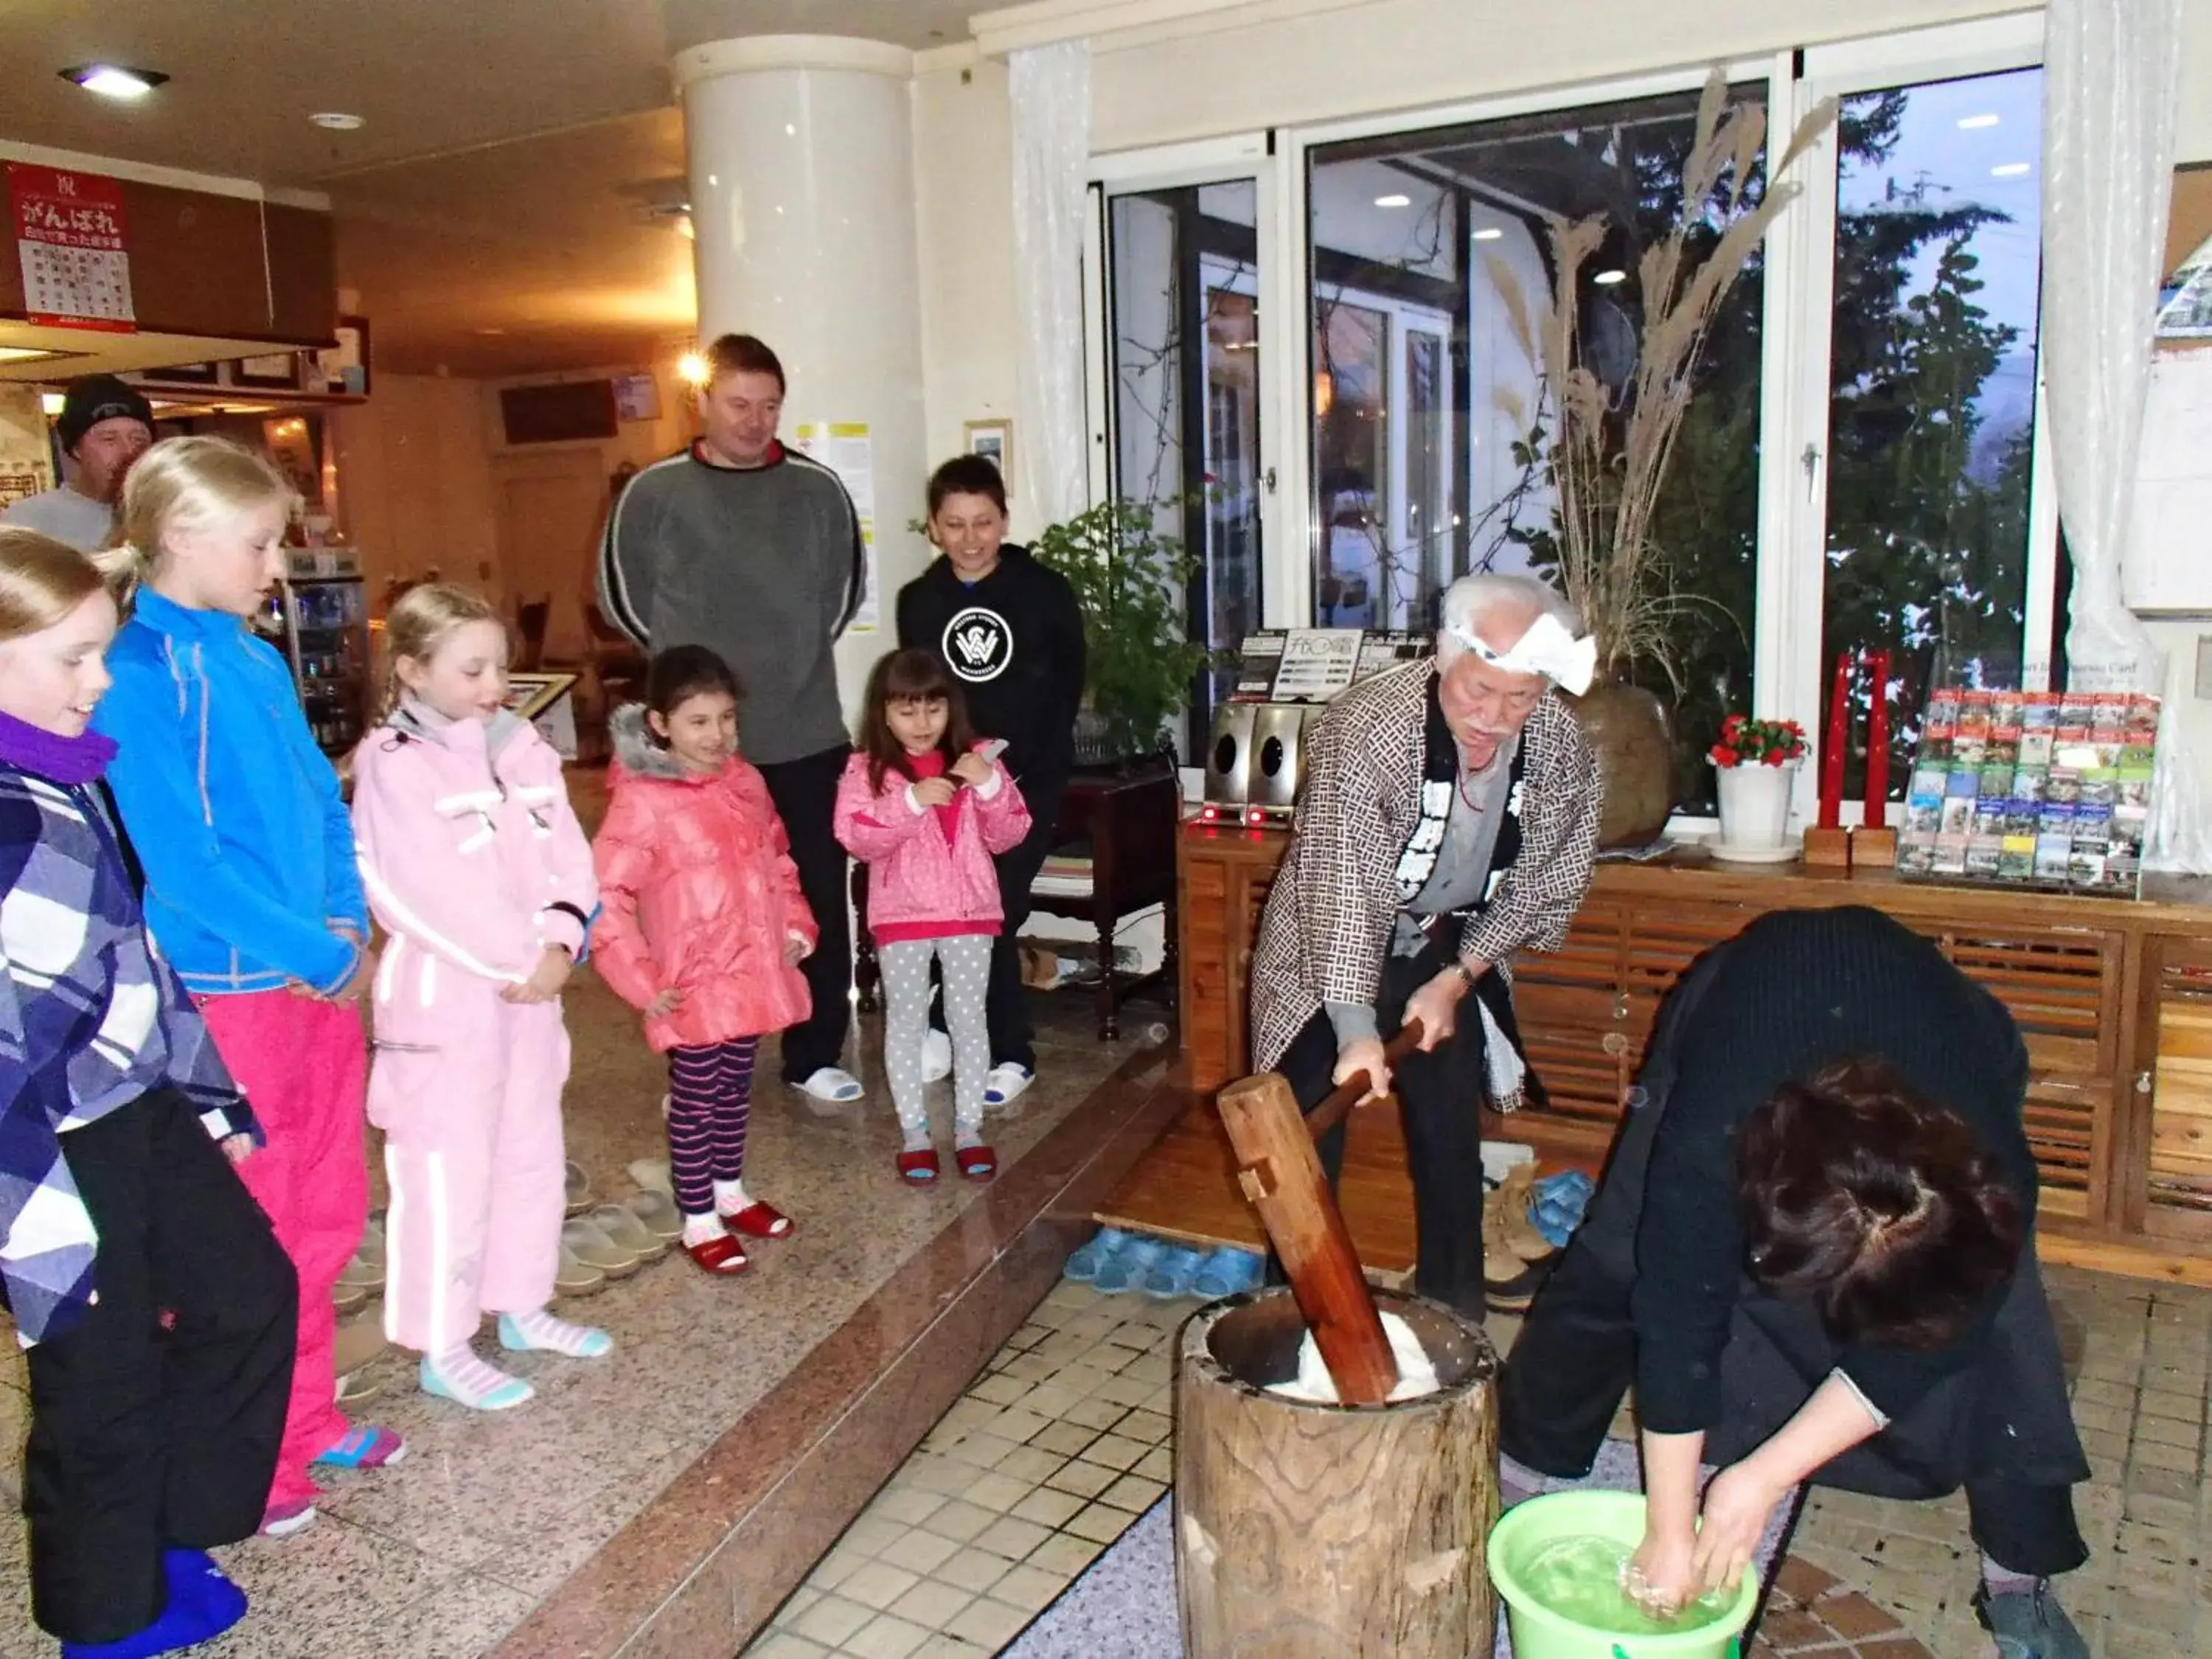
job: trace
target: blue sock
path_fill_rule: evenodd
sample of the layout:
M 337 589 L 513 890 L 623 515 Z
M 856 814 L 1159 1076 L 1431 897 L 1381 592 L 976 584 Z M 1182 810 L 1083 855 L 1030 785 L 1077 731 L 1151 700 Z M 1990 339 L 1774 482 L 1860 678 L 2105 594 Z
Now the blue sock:
M 239 1623 L 248 1606 L 244 1592 L 227 1578 L 204 1552 L 172 1548 L 163 1552 L 164 1578 L 169 1593 L 167 1604 L 154 1623 L 115 1641 L 97 1644 L 63 1643 L 62 1659 L 152 1659 L 211 1640 Z

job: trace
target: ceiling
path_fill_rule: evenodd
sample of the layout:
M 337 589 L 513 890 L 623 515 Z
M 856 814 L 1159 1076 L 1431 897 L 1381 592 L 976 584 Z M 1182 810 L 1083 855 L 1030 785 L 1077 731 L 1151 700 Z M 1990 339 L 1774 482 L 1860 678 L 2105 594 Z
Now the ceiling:
M 862 35 L 917 49 L 965 37 L 973 0 L 5 0 L 7 50 L 0 55 L 0 138 L 328 193 L 337 216 L 339 276 L 372 320 L 376 362 L 387 371 L 494 375 L 568 369 L 637 360 L 694 320 L 689 244 L 654 208 L 682 200 L 682 133 L 667 68 L 673 50 L 705 40 L 784 32 Z M 59 69 L 94 60 L 166 72 L 171 82 L 135 106 L 94 97 L 59 78 Z M 363 117 L 360 131 L 330 133 L 306 118 L 332 109 Z

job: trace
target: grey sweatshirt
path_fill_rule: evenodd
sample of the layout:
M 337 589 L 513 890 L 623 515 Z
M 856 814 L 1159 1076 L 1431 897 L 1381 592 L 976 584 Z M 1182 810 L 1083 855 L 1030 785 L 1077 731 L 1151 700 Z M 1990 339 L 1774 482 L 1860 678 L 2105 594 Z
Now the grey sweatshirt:
M 769 765 L 818 753 L 847 742 L 831 649 L 862 597 L 863 548 L 857 514 L 832 471 L 803 454 L 779 448 L 768 465 L 750 470 L 715 466 L 698 459 L 696 447 L 646 469 L 630 481 L 608 518 L 598 566 L 599 600 L 609 620 L 649 651 L 696 643 L 717 651 L 735 672 L 743 689 L 740 739 L 750 760 Z

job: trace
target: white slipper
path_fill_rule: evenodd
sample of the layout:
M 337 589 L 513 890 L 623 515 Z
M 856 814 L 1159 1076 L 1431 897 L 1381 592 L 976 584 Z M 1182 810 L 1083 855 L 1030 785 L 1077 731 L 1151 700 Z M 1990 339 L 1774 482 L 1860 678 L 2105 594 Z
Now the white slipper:
M 951 1041 L 948 1033 L 933 1027 L 927 1031 L 922 1051 L 922 1072 L 925 1083 L 934 1083 L 949 1076 L 952 1067 L 952 1055 Z
M 858 1080 L 841 1067 L 825 1066 L 818 1069 L 796 1085 L 801 1091 L 817 1099 L 834 1103 L 849 1103 L 860 1099 L 865 1091 Z
M 993 1067 L 988 1074 L 984 1095 L 985 1103 L 989 1106 L 1002 1106 L 1010 1103 L 1028 1090 L 1035 1081 L 1034 1071 L 1018 1063 L 1009 1062 Z
M 627 1172 L 641 1188 L 657 1190 L 672 1196 L 672 1178 L 669 1163 L 664 1159 L 640 1158 L 630 1163 L 627 1167 Z

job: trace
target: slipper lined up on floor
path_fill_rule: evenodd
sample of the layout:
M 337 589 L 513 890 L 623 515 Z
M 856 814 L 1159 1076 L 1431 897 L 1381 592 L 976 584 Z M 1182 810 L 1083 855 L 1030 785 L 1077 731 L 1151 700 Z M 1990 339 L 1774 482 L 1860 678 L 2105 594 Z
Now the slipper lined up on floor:
M 1065 1271 L 1069 1279 L 1090 1283 L 1103 1294 L 1115 1294 L 1133 1289 L 1160 1300 L 1191 1296 L 1213 1301 L 1256 1288 L 1265 1279 L 1265 1260 L 1261 1254 L 1231 1245 L 1207 1249 L 1178 1245 L 1106 1226 L 1070 1255 Z

